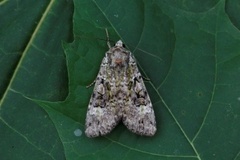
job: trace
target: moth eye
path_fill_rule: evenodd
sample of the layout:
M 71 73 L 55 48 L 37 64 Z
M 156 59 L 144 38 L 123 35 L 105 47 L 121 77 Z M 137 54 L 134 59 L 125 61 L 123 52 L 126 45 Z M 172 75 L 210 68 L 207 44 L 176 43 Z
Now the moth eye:
M 126 48 L 125 44 L 122 44 L 123 47 Z

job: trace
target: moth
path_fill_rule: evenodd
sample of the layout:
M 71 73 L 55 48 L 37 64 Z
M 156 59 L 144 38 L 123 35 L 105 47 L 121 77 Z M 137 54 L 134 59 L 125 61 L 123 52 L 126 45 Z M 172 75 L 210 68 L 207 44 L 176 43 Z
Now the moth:
M 123 124 L 131 131 L 137 134 L 147 136 L 153 136 L 157 130 L 156 125 L 155 116 L 152 104 L 141 75 L 138 69 L 135 59 L 133 55 L 129 50 L 125 48 L 122 41 L 120 40 L 116 42 L 115 46 L 111 47 L 110 44 L 107 29 L 106 32 L 108 40 L 107 43 L 109 50 L 105 54 L 105 56 L 102 61 L 99 72 L 95 80 L 95 84 L 88 107 L 86 118 L 86 128 L 85 132 L 86 136 L 91 137 L 103 136 L 111 132 L 116 125 L 122 120 Z

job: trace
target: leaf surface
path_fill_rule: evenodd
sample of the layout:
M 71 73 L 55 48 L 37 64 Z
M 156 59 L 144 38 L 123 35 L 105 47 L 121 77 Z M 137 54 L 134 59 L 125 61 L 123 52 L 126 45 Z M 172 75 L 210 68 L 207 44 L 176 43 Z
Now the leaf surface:
M 41 160 L 44 159 L 55 159 L 60 160 L 65 158 L 62 145 L 55 127 L 44 110 L 27 97 L 53 101 L 65 99 L 68 92 L 66 63 L 64 53 L 62 49 L 62 40 L 68 41 L 72 39 L 71 33 L 73 4 L 71 1 L 67 2 L 63 0 L 53 1 L 30 1 L 26 0 L 18 1 L 10 1 L 6 0 L 0 2 L 0 81 L 0 135 L 1 139 L 0 144 L 0 159 L 6 160 L 27 159 Z
M 146 82 L 147 88 L 153 103 L 156 114 L 158 130 L 156 136 L 149 138 L 132 134 L 121 123 L 109 136 L 92 139 L 88 139 L 84 135 L 75 140 L 84 148 L 76 147 L 77 155 L 86 159 L 104 159 L 108 158 L 123 159 L 225 159 L 237 159 L 240 146 L 235 143 L 238 139 L 239 129 L 239 84 L 238 80 L 239 66 L 239 31 L 235 28 L 230 20 L 225 7 L 231 2 L 217 1 L 204 1 L 200 9 L 196 0 L 194 4 L 186 3 L 175 3 L 171 1 L 133 1 L 129 2 L 115 1 L 104 2 L 98 1 L 75 1 L 74 26 L 75 41 L 71 44 L 65 46 L 68 64 L 70 91 L 69 96 L 62 106 L 57 105 L 50 105 L 58 111 L 78 122 L 80 130 L 84 133 L 84 126 L 87 107 L 92 90 L 85 87 L 95 79 L 102 59 L 107 49 L 106 42 L 99 40 L 106 37 L 104 29 L 108 28 L 110 35 L 110 39 L 116 41 L 120 38 L 134 54 L 143 75 L 149 78 L 151 82 Z M 75 155 L 69 155 L 68 159 L 74 159 Z M 64 146 L 67 150 L 71 146 Z
M 74 5 L 73 27 L 74 41 L 70 44 L 64 43 L 63 47 L 66 53 L 68 77 L 68 84 L 69 93 L 65 101 L 53 102 L 64 94 L 58 93 L 59 97 L 50 99 L 48 103 L 45 96 L 57 90 L 48 87 L 44 89 L 50 90 L 39 95 L 35 92 L 26 90 L 22 83 L 17 84 L 25 79 L 19 75 L 14 76 L 8 92 L 3 94 L 1 110 L 1 128 L 7 133 L 11 133 L 15 139 L 18 135 L 23 143 L 30 142 L 42 150 L 41 158 L 45 158 L 42 153 L 50 153 L 46 147 L 42 147 L 34 138 L 29 140 L 29 131 L 25 132 L 13 125 L 13 118 L 5 118 L 14 113 L 22 114 L 33 105 L 33 101 L 37 102 L 46 112 L 49 117 L 44 122 L 41 118 L 41 123 L 45 124 L 47 128 L 40 127 L 40 131 L 33 135 L 45 138 L 50 132 L 52 136 L 47 140 L 41 141 L 43 145 L 55 144 L 51 141 L 59 142 L 55 145 L 59 147 L 57 151 L 63 157 L 70 160 L 77 159 L 179 159 L 239 159 L 240 109 L 240 87 L 239 83 L 240 61 L 240 42 L 238 1 L 215 0 L 210 2 L 206 0 L 200 1 L 157 1 L 153 0 L 133 1 L 99 1 L 75 0 Z M 135 56 L 142 74 L 151 80 L 145 83 L 153 103 L 157 121 L 158 131 L 154 137 L 141 137 L 130 132 L 124 125 L 120 124 L 107 136 L 90 139 L 84 135 L 84 126 L 88 103 L 93 89 L 85 87 L 94 81 L 98 72 L 101 61 L 107 49 L 106 41 L 102 40 L 106 38 L 105 28 L 108 28 L 111 41 L 122 40 Z M 39 122 L 37 116 L 26 114 L 20 124 L 30 120 Z M 15 99 L 19 98 L 19 104 L 7 102 L 9 96 L 14 96 Z M 55 154 L 46 154 L 48 159 L 58 159 Z M 29 148 L 25 150 L 32 153 L 40 150 Z M 41 111 L 35 106 L 34 110 L 38 115 Z M 42 73 L 42 78 L 49 78 L 48 74 Z M 11 86 L 22 86 L 22 90 L 14 88 Z M 15 106 L 22 106 L 27 103 L 28 108 L 24 107 L 20 108 Z M 56 71 L 51 65 L 44 66 Z M 1 150 L 1 155 L 9 155 Z M 39 90 L 44 88 L 38 83 Z M 49 81 L 41 84 L 48 85 Z M 45 51 L 46 55 L 52 51 Z M 5 106 L 12 106 L 8 110 Z M 1 141 L 1 145 L 7 144 Z M 42 100 L 33 100 L 37 98 Z M 33 131 L 37 132 L 31 127 Z

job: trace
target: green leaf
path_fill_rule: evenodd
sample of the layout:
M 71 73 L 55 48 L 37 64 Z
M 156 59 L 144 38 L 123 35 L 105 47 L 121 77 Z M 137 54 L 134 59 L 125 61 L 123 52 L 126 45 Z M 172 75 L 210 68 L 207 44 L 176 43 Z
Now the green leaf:
M 240 82 L 240 52 L 239 13 L 237 0 L 216 0 L 212 1 L 204 0 L 200 1 L 194 0 L 183 1 L 163 0 L 124 1 L 74 0 L 73 28 L 74 40 L 71 44 L 64 43 L 63 47 L 66 54 L 68 77 L 68 85 L 69 93 L 65 101 L 55 102 L 66 96 L 66 92 L 58 93 L 57 92 L 68 87 L 51 88 L 53 83 L 66 82 L 65 78 L 51 78 L 51 73 L 55 73 L 57 69 L 51 60 L 38 57 L 30 48 L 35 49 L 43 56 L 53 54 L 57 47 L 48 50 L 46 46 L 49 41 L 51 32 L 47 34 L 38 27 L 40 23 L 35 25 L 34 32 L 29 32 L 30 38 L 26 43 L 25 47 L 19 56 L 21 59 L 14 64 L 17 64 L 9 83 L 5 82 L 2 94 L 0 116 L 1 120 L 0 133 L 4 140 L 0 142 L 1 147 L 0 156 L 6 159 L 15 159 L 26 155 L 26 159 L 86 159 L 213 159 L 240 159 L 240 146 L 239 142 L 240 126 Z M 100 40 L 106 38 L 105 28 L 108 28 L 110 39 L 114 41 L 122 39 L 135 56 L 142 74 L 151 80 L 145 83 L 154 106 L 158 131 L 154 137 L 143 137 L 131 133 L 124 125 L 120 124 L 107 136 L 90 139 L 84 135 L 84 124 L 88 104 L 93 88 L 85 88 L 96 78 L 102 58 L 107 50 L 106 41 Z M 64 14 L 60 11 L 55 13 L 48 10 L 54 3 L 64 3 L 55 1 L 45 5 L 45 10 L 49 15 Z M 41 109 L 36 107 L 32 101 L 37 102 L 46 112 L 48 116 Z M 58 47 L 58 57 L 63 60 L 62 53 Z M 40 67 L 39 71 L 33 68 L 38 61 Z M 46 80 L 36 84 L 36 77 Z M 13 150 L 16 156 L 12 158 L 9 150 Z M 45 23 L 49 25 L 52 21 L 45 19 Z M 1 56 L 8 52 L 1 49 Z M 65 39 L 56 36 L 52 40 Z M 65 21 L 60 24 L 67 29 Z M 37 44 L 42 47 L 37 47 L 31 44 Z M 48 42 L 42 38 L 47 37 Z M 58 29 L 58 33 L 64 30 Z M 36 59 L 33 63 L 32 57 Z
M 33 102 L 25 97 L 56 101 L 65 99 L 68 92 L 66 63 L 64 53 L 62 49 L 62 41 L 72 41 L 72 23 L 73 3 L 62 0 L 54 1 L 48 1 L 44 0 L 38 1 L 30 1 L 26 0 L 18 1 L 10 1 L 6 0 L 0 2 L 0 95 L 1 99 L 0 104 L 0 159 L 8 160 L 25 159 L 33 159 L 37 160 L 48 159 L 65 159 L 62 144 L 54 125 L 48 117 L 45 111 Z

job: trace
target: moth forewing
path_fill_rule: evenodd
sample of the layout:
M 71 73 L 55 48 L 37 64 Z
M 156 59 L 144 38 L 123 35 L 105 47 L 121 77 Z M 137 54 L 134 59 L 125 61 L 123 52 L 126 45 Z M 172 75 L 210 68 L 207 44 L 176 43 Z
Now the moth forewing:
M 86 119 L 86 130 L 85 132 L 88 137 L 95 137 L 108 134 L 118 123 L 121 119 L 129 130 L 140 135 L 151 136 L 155 135 L 156 129 L 156 125 L 155 116 L 152 104 L 145 86 L 141 75 L 137 67 L 134 57 L 130 51 L 123 47 L 123 43 L 120 39 L 113 47 L 109 47 L 109 49 L 106 53 L 102 61 L 99 72 L 95 81 L 94 89 L 89 103 L 88 108 Z

